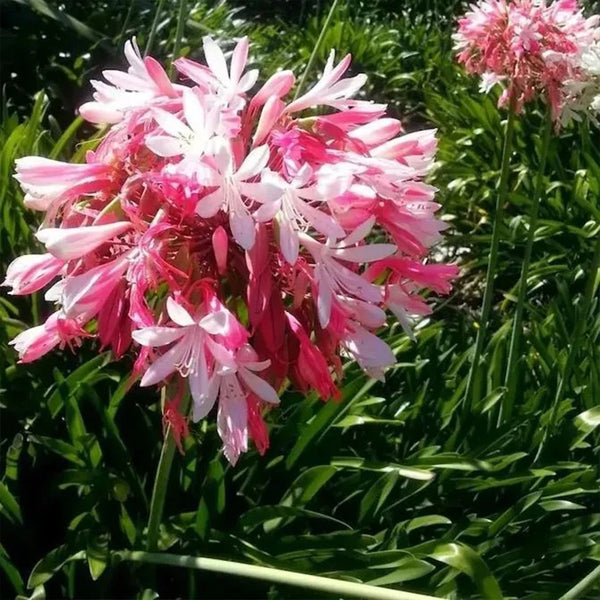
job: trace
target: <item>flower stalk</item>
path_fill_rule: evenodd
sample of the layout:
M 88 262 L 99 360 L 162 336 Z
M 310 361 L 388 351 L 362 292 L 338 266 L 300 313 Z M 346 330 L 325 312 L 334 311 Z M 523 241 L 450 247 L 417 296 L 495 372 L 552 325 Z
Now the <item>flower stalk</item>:
M 534 240 L 536 231 L 541 197 L 543 189 L 545 171 L 552 128 L 552 118 L 549 110 L 545 120 L 539 166 L 537 173 L 529 220 L 529 226 L 520 279 L 518 285 L 518 295 L 510 342 L 507 368 L 505 378 L 506 396 L 501 409 L 499 420 L 509 420 L 514 406 L 518 380 L 517 365 L 523 331 L 523 317 L 527 288 L 527 284 Z
M 163 514 L 168 483 L 174 456 L 176 445 L 176 441 L 172 426 L 168 425 L 166 429 L 153 487 L 148 524 L 147 528 L 146 547 L 149 552 L 158 549 L 159 532 Z M 181 413 L 185 416 L 189 412 L 190 398 L 187 394 L 182 398 Z M 161 406 L 165 401 L 165 388 L 163 388 L 161 395 Z
M 550 429 L 554 426 L 558 409 L 564 393 L 565 387 L 569 379 L 576 360 L 578 356 L 583 337 L 584 329 L 587 323 L 590 310 L 593 299 L 598 286 L 598 277 L 600 270 L 600 236 L 596 241 L 595 251 L 593 256 L 591 268 L 589 273 L 581 309 L 581 313 L 576 322 L 575 330 L 573 334 L 572 342 L 565 366 L 564 372 L 559 383 L 553 405 L 551 416 L 549 422 Z
M 492 303 L 494 291 L 494 283 L 498 261 L 500 234 L 503 222 L 504 207 L 508 193 L 508 182 L 516 116 L 513 100 L 509 109 L 503 146 L 499 187 L 496 203 L 488 267 L 486 275 L 484 295 L 482 305 L 480 323 L 477 335 L 474 353 L 469 373 L 464 397 L 465 403 L 464 416 L 470 414 L 474 401 L 474 385 L 484 345 Z
M 187 4 L 186 0 L 180 0 L 179 7 L 176 30 L 173 53 L 173 59 L 170 64 L 168 73 L 170 78 L 173 76 L 174 62 L 179 56 L 184 32 L 184 27 Z
M 300 93 L 304 86 L 308 75 L 315 60 L 322 43 L 330 22 L 335 12 L 339 0 L 334 0 L 329 11 L 314 47 L 309 58 L 308 62 L 297 87 L 293 99 L 295 100 L 299 97 Z
M 152 50 L 158 27 L 162 13 L 163 5 L 165 0 L 158 0 L 157 7 L 154 16 L 150 32 L 145 49 L 144 56 L 148 56 Z
M 344 597 L 365 598 L 372 600 L 436 600 L 432 596 L 374 586 L 273 568 L 246 564 L 232 561 L 201 557 L 197 557 L 164 553 L 152 553 L 137 551 L 124 551 L 116 553 L 121 560 L 135 562 L 140 562 L 208 571 L 261 580 L 273 583 L 301 587 Z

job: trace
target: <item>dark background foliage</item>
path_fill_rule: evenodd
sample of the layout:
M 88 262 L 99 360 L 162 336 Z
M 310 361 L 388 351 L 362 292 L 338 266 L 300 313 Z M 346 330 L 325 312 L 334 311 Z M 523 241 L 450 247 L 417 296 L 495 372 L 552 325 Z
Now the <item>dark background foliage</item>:
M 477 380 L 477 402 L 467 408 L 463 396 L 482 295 L 500 161 L 504 114 L 454 65 L 450 34 L 464 2 L 340 1 L 310 76 L 315 78 L 331 47 L 354 54 L 353 70 L 369 74 L 368 95 L 388 104 L 409 130 L 433 126 L 439 129 L 438 165 L 432 175 L 449 228 L 446 241 L 433 255 L 460 263 L 462 276 L 450 298 L 435 299 L 435 313 L 416 327 L 416 341 L 409 340 L 395 324 L 385 333 L 400 361 L 381 385 L 348 368 L 342 402 L 326 404 L 288 392 L 270 416 L 271 448 L 263 459 L 252 450 L 234 470 L 224 462 L 212 419 L 194 426 L 170 478 L 161 547 L 175 553 L 217 557 L 345 578 L 447 597 L 556 599 L 598 565 L 600 534 L 598 439 L 600 384 L 598 281 L 592 266 L 600 233 L 600 155 L 596 133 L 587 124 L 571 126 L 552 142 L 529 282 L 518 398 L 510 416 L 503 409 L 503 377 L 532 189 L 539 153 L 542 111 L 534 106 L 519 123 L 512 164 L 511 193 L 505 216 L 491 332 Z M 18 365 L 8 340 L 26 327 L 39 323 L 50 311 L 42 297 L 23 299 L 0 296 L 0 478 L 0 588 L 3 597 L 98 598 L 208 597 L 213 598 L 307 598 L 307 591 L 181 569 L 119 563 L 117 550 L 143 548 L 150 494 L 161 443 L 161 418 L 157 395 L 128 381 L 129 359 L 117 363 L 89 343 L 75 353 L 58 351 L 29 366 Z M 0 129 L 0 263 L 3 272 L 14 256 L 33 249 L 37 215 L 23 210 L 20 192 L 11 177 L 13 159 L 30 153 L 77 161 L 97 131 L 74 121 L 77 106 L 91 95 L 88 82 L 104 68 L 122 65 L 121 44 L 134 33 L 143 49 L 160 4 L 153 54 L 169 62 L 174 44 L 178 1 L 105 2 L 14 0 L 2 2 L 2 125 Z M 201 58 L 201 36 L 211 33 L 227 48 L 234 36 L 250 35 L 253 59 L 264 77 L 283 65 L 301 74 L 321 30 L 330 3 L 256 0 L 252 2 L 190 2 L 181 53 Z M 578 350 L 561 395 L 558 390 L 573 346 Z M 589 309 L 583 299 L 591 291 Z

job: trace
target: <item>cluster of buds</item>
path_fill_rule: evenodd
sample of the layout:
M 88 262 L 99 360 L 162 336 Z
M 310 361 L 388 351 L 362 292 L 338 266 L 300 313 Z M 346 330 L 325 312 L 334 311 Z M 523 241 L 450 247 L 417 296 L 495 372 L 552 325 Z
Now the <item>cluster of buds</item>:
M 5 283 L 16 294 L 29 294 L 49 286 L 44 297 L 58 306 L 45 323 L 19 334 L 13 341 L 23 363 L 35 360 L 57 346 L 78 346 L 85 337 L 96 337 L 118 357 L 132 352 L 142 386 L 168 386 L 164 415 L 178 437 L 187 432 L 187 423 L 178 406 L 184 394 L 192 395 L 192 420 L 202 419 L 216 406 L 218 428 L 227 458 L 234 464 L 252 437 L 261 452 L 269 445 L 263 412 L 278 402 L 279 391 L 289 384 L 302 392 L 313 390 L 323 399 L 338 398 L 343 358 L 355 360 L 367 374 L 378 378 L 396 361 L 390 348 L 376 333 L 385 325 L 387 309 L 407 328 L 414 316 L 431 312 L 421 290 L 448 293 L 456 266 L 426 263 L 428 249 L 439 240 L 444 225 L 436 216 L 435 189 L 422 181 L 432 164 L 436 146 L 434 130 L 403 135 L 399 120 L 384 117 L 386 106 L 352 98 L 366 82 L 364 74 L 346 78 L 350 55 L 335 64 L 333 52 L 318 83 L 291 102 L 285 99 L 296 81 L 291 71 L 278 71 L 253 95 L 259 72 L 247 69 L 248 41 L 238 41 L 229 62 L 214 40 L 204 38 L 205 65 L 183 58 L 174 62 L 183 83 L 173 83 L 156 59 L 141 57 L 135 39 L 125 44 L 128 71 L 104 71 L 106 82 L 94 81 L 94 100 L 81 106 L 81 113 L 89 122 L 112 124 L 95 151 L 88 151 L 84 164 L 70 164 L 39 157 L 20 158 L 15 169 L 28 207 L 46 213 L 37 237 L 48 252 L 19 257 L 9 267 Z M 306 111 L 320 105 L 318 116 Z
M 560 124 L 566 106 L 574 101 L 573 94 L 577 82 L 585 81 L 590 76 L 584 64 L 584 56 L 600 35 L 598 24 L 600 17 L 596 16 L 585 18 L 576 0 L 557 0 L 548 4 L 543 0 L 483 0 L 475 4 L 459 21 L 458 30 L 454 37 L 459 62 L 464 64 L 469 73 L 479 74 L 482 79 L 481 90 L 486 92 L 498 83 L 504 84 L 504 91 L 500 98 L 500 105 L 511 103 L 514 110 L 520 113 L 524 104 L 539 97 L 549 104 L 554 122 Z

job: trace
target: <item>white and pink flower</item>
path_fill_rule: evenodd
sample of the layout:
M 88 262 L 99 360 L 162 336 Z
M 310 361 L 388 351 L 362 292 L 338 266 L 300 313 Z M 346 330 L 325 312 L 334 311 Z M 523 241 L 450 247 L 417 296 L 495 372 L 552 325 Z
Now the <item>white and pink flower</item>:
M 45 298 L 57 304 L 57 311 L 44 324 L 21 333 L 12 341 L 23 363 L 37 359 L 55 347 L 77 347 L 85 337 L 95 337 L 118 357 L 131 351 L 142 386 L 162 386 L 168 391 L 163 414 L 177 437 L 188 434 L 187 416 L 178 413 L 183 392 L 193 399 L 192 420 L 205 419 L 215 407 L 217 426 L 227 458 L 234 464 L 253 438 L 262 453 L 268 446 L 268 432 L 261 413 L 278 404 L 278 392 L 288 381 L 300 391 L 315 390 L 323 399 L 341 398 L 337 385 L 343 377 L 341 358 L 355 360 L 368 375 L 381 378 L 395 356 L 379 335 L 390 311 L 408 328 L 415 315 L 427 314 L 429 307 L 420 289 L 447 293 L 457 267 L 425 264 L 428 249 L 438 240 L 445 225 L 436 216 L 435 189 L 422 182 L 433 163 L 436 146 L 435 130 L 403 134 L 399 120 L 385 117 L 385 106 L 353 98 L 365 83 L 365 75 L 345 76 L 351 62 L 348 55 L 336 65 L 332 53 L 318 82 L 294 101 L 287 98 L 296 79 L 290 71 L 276 72 L 252 95 L 259 71 L 247 71 L 248 39 L 237 42 L 229 62 L 214 40 L 205 37 L 203 47 L 206 64 L 180 58 L 175 64 L 186 85 L 172 83 L 154 58 L 142 58 L 134 39 L 125 45 L 126 71 L 104 71 L 106 82 L 94 82 L 94 100 L 81 107 L 81 114 L 93 123 L 114 123 L 94 152 L 88 152 L 82 165 L 35 157 L 19 159 L 16 171 L 28 206 L 46 213 L 43 227 L 35 234 L 48 253 L 19 257 L 9 266 L 4 283 L 17 295 L 46 289 Z M 534 44 L 536 39 L 522 29 L 521 44 Z M 328 106 L 326 114 L 310 115 L 309 109 Z

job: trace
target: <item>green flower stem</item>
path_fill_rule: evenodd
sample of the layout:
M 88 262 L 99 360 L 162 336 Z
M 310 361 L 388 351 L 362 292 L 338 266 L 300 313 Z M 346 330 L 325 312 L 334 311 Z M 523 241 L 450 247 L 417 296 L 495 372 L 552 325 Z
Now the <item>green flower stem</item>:
M 502 405 L 500 419 L 509 420 L 514 407 L 518 374 L 516 367 L 518 360 L 523 329 L 523 316 L 529 271 L 536 228 L 538 219 L 539 207 L 543 189 L 545 171 L 552 130 L 552 120 L 549 110 L 546 116 L 544 131 L 542 137 L 542 145 L 538 170 L 534 190 L 529 221 L 529 228 L 518 288 L 518 295 L 509 348 L 508 362 L 505 379 L 505 385 L 507 389 L 505 400 Z
M 125 36 L 133 13 L 134 5 L 136 4 L 136 0 L 131 0 L 129 6 L 125 19 L 124 19 L 122 27 L 118 37 L 118 45 L 119 47 L 123 45 L 123 41 Z
M 325 35 L 338 3 L 338 0 L 334 0 L 322 28 L 319 36 L 309 58 L 309 60 L 294 94 L 293 100 L 295 100 L 299 97 L 300 93 L 303 88 L 310 70 L 316 58 L 316 56 L 322 44 Z
M 581 313 L 577 319 L 570 349 L 565 366 L 564 372 L 558 386 L 552 409 L 549 425 L 550 429 L 554 426 L 559 405 L 562 399 L 565 387 L 570 377 L 573 367 L 578 356 L 580 347 L 591 306 L 598 283 L 598 277 L 600 270 L 600 235 L 596 240 L 596 245 L 591 267 L 588 278 L 581 308 Z
M 371 600 L 437 600 L 433 596 L 401 591 L 324 577 L 311 575 L 285 570 L 247 564 L 227 560 L 160 553 L 152 553 L 136 551 L 123 551 L 116 553 L 121 560 L 195 569 L 251 578 L 278 584 L 294 586 L 325 592 L 336 596 L 364 598 Z
M 144 53 L 144 57 L 148 56 L 152 50 L 152 48 L 160 20 L 163 8 L 164 0 L 158 0 L 157 7 L 155 12 L 153 21 L 150 32 L 145 49 Z
M 176 446 L 175 439 L 170 424 L 166 431 L 156 473 L 151 500 L 146 542 L 146 549 L 151 552 L 158 548 L 159 530 L 164 508 L 168 482 Z M 186 415 L 189 409 L 190 399 L 188 393 L 183 397 L 181 409 L 182 414 Z M 164 404 L 164 388 L 163 391 L 163 400 L 162 404 Z
M 179 56 L 184 30 L 185 16 L 187 4 L 186 0 L 180 0 L 174 45 L 173 55 L 173 59 L 169 67 L 169 77 L 173 77 L 174 62 Z
M 596 584 L 600 583 L 600 565 L 599 565 L 573 587 L 562 596 L 561 596 L 559 600 L 577 600 L 583 597 L 586 592 Z
M 477 334 L 474 354 L 469 373 L 464 398 L 465 402 L 464 417 L 468 416 L 474 403 L 473 394 L 473 388 L 484 345 L 494 292 L 494 282 L 498 260 L 498 255 L 500 236 L 503 220 L 504 205 L 508 194 L 508 182 L 510 170 L 510 161 L 516 116 L 513 104 L 511 101 L 508 114 L 502 154 L 501 168 L 499 188 L 496 203 L 489 259 L 485 283 L 485 287 L 479 328 Z

